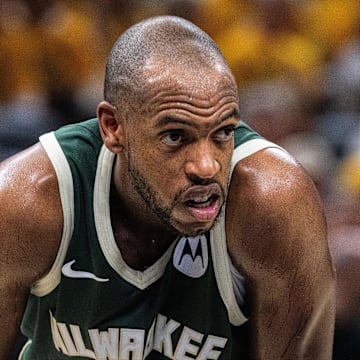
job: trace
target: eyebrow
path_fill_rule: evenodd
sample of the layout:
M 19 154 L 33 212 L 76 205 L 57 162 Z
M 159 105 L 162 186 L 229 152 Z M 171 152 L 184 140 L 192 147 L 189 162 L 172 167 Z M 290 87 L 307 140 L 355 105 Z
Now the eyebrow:
M 194 121 L 190 119 L 187 119 L 175 116 L 167 116 L 160 118 L 155 125 L 156 127 L 160 128 L 170 124 L 173 125 L 173 124 L 177 124 L 198 128 L 199 124 Z M 240 119 L 239 111 L 235 110 L 233 112 L 226 116 L 222 118 L 219 118 L 215 121 L 214 126 L 215 127 L 229 119 L 234 118 L 238 120 Z

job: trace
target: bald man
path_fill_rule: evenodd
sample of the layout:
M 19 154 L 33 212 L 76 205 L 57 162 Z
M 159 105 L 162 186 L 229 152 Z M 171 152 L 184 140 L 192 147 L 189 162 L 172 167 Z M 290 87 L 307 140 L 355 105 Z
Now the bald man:
M 28 341 L 21 353 L 20 359 L 257 359 L 330 359 L 334 324 L 334 276 L 329 254 L 322 208 L 314 186 L 299 165 L 283 150 L 262 138 L 239 120 L 237 84 L 220 51 L 207 35 L 191 23 L 179 18 L 166 16 L 148 19 L 130 28 L 118 39 L 109 57 L 105 79 L 104 100 L 97 107 L 97 118 L 65 127 L 42 136 L 37 144 L 4 162 L 0 172 L 0 312 L 1 316 L 0 359 L 6 359 L 20 326 Z

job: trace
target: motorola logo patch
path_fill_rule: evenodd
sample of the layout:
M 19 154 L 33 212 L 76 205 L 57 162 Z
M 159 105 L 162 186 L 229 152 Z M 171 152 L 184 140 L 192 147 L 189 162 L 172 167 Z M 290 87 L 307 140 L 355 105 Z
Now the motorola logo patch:
M 195 278 L 199 278 L 205 273 L 208 266 L 208 253 L 207 240 L 205 235 L 194 237 L 182 237 L 179 241 L 174 251 L 173 260 L 173 265 L 177 270 L 190 277 Z

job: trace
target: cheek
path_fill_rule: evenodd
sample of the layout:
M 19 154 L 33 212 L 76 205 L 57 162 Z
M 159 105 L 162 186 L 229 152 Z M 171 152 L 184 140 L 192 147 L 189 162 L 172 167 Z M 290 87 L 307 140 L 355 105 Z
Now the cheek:
M 135 165 L 153 189 L 165 195 L 170 195 L 177 191 L 181 188 L 186 186 L 186 179 L 182 167 L 181 161 L 171 158 L 162 156 L 157 151 L 148 151 L 141 159 L 139 158 L 135 161 Z
M 160 190 L 164 193 L 172 193 L 177 191 L 181 187 L 186 187 L 187 181 L 183 171 L 182 170 L 181 163 L 176 161 L 171 161 L 167 160 L 163 161 L 159 161 L 159 159 L 155 159 L 151 167 L 150 165 L 150 171 L 152 175 L 152 181 L 156 181 L 156 182 L 161 188 Z
M 169 182 L 172 180 L 180 180 L 184 175 L 184 162 L 185 154 L 181 152 L 175 154 L 170 152 L 165 152 L 160 145 L 158 147 L 153 145 L 154 146 L 150 146 L 146 152 L 146 164 L 149 170 L 155 178 L 159 178 L 159 182 Z
M 232 160 L 233 148 L 231 148 L 227 151 L 221 152 L 219 153 L 217 158 L 220 165 L 220 172 L 222 176 L 227 177 L 230 171 L 231 161 Z

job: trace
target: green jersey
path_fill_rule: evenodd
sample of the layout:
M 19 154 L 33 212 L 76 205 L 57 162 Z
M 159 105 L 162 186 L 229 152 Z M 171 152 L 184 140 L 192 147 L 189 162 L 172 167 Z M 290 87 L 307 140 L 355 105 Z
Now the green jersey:
M 223 210 L 220 219 L 212 230 L 202 236 L 178 238 L 153 265 L 143 271 L 134 270 L 124 262 L 111 228 L 109 196 L 114 155 L 103 145 L 96 118 L 82 123 L 66 126 L 54 132 L 41 136 L 40 140 L 56 171 L 63 210 L 64 225 L 62 239 L 56 259 L 49 273 L 33 285 L 22 323 L 22 332 L 30 339 L 20 355 L 20 360 L 71 359 L 127 360 L 154 359 L 245 359 L 246 349 L 246 318 L 240 308 L 244 294 L 241 275 L 233 268 L 227 252 Z M 273 146 L 241 122 L 235 132 L 235 147 L 232 169 L 239 160 L 263 148 Z

